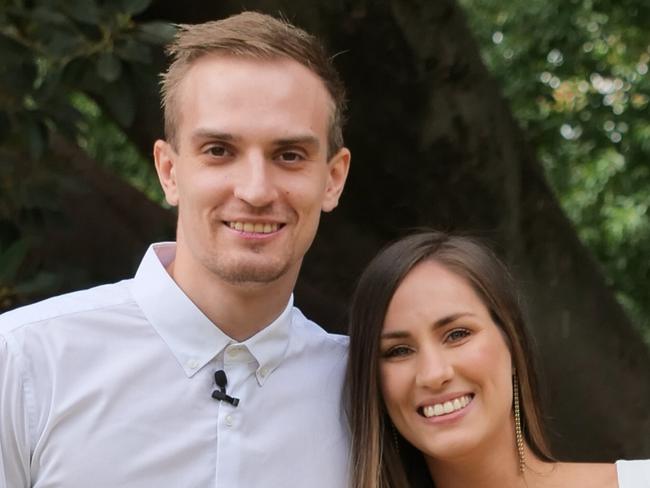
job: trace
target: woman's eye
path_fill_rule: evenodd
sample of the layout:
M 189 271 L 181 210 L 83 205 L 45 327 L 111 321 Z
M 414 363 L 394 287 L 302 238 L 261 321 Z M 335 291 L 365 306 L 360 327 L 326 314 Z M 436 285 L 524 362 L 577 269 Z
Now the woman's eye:
M 467 337 L 471 334 L 469 330 L 465 329 L 454 329 L 448 333 L 445 339 L 446 341 L 451 342 L 457 342 Z
M 404 346 L 394 346 L 382 353 L 382 356 L 386 358 L 397 358 L 406 356 L 411 353 L 411 348 Z

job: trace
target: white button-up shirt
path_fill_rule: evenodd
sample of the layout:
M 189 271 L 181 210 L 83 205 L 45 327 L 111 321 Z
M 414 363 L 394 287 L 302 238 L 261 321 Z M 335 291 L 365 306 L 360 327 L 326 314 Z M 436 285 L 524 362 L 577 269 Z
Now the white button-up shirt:
M 53 298 L 0 316 L 0 487 L 77 488 L 151 488 L 266 487 L 335 488 L 348 486 L 348 434 L 341 402 L 347 347 L 347 338 L 326 333 L 289 304 L 276 320 L 250 339 L 238 344 L 215 326 L 175 284 L 163 267 L 174 258 L 175 244 L 156 244 L 148 250 L 134 279 Z M 241 400 L 237 407 L 211 398 L 215 388 L 214 372 L 222 368 L 227 374 L 226 393 Z

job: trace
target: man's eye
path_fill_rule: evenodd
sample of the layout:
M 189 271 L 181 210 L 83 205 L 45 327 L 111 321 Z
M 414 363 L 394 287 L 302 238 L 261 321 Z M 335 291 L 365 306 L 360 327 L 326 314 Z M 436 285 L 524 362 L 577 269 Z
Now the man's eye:
M 305 159 L 303 155 L 297 152 L 293 151 L 286 151 L 279 154 L 278 159 L 283 162 L 296 162 L 301 161 Z
M 411 353 L 411 349 L 406 346 L 394 346 L 383 352 L 382 355 L 385 358 L 398 358 L 407 356 Z
M 217 157 L 224 157 L 229 155 L 229 151 L 226 147 L 217 145 L 218 146 L 212 146 L 207 149 L 207 152 L 211 155 Z
M 466 329 L 458 329 L 454 329 L 448 333 L 444 340 L 447 342 L 458 342 L 469 336 L 472 333 Z

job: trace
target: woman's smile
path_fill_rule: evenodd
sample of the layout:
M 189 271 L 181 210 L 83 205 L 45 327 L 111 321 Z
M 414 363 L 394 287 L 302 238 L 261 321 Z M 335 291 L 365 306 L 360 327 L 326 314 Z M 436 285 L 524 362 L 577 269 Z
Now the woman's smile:
M 437 417 L 444 417 L 455 412 L 458 412 L 465 409 L 473 399 L 474 395 L 472 394 L 465 394 L 467 395 L 458 396 L 450 400 L 437 402 L 438 403 L 429 403 L 418 408 L 418 413 L 424 417 L 428 418 Z

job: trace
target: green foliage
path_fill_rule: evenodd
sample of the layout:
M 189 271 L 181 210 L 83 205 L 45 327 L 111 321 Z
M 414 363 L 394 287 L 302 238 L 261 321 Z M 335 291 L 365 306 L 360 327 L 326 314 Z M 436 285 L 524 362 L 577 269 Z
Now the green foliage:
M 0 9 L 0 152 L 0 308 L 5 308 L 32 295 L 45 292 L 56 282 L 36 268 L 24 266 L 31 249 L 39 244 L 39 228 L 45 219 L 58 218 L 60 196 L 74 184 L 65 175 L 66 161 L 57 161 L 48 149 L 51 135 L 55 133 L 77 143 L 110 168 L 127 173 L 127 179 L 156 199 L 161 198 L 151 187 L 151 175 L 121 129 L 130 127 L 134 121 L 135 96 L 132 88 L 136 73 L 148 73 L 153 78 L 152 51 L 171 38 L 173 27 L 159 22 L 136 23 L 132 17 L 146 10 L 152 0 L 118 0 L 107 2 L 91 0 L 3 0 Z M 99 107 L 107 107 L 108 114 L 103 114 Z
M 107 169 L 119 175 L 152 200 L 163 204 L 164 196 L 150 160 L 144 158 L 128 139 L 123 131 L 101 111 L 100 107 L 93 100 L 81 93 L 77 93 L 72 96 L 71 103 L 78 110 L 82 117 L 78 124 L 77 144 L 82 148 L 94 159 L 99 162 Z
M 650 38 L 645 20 L 650 18 L 650 3 L 644 0 L 529 0 L 525 2 L 494 0 L 461 0 L 481 46 L 485 61 L 502 86 L 516 117 L 537 149 L 539 157 L 562 205 L 577 227 L 580 237 L 602 264 L 609 282 L 617 292 L 620 301 L 644 333 L 650 345 L 650 260 L 647 253 L 650 248 L 650 119 L 646 116 L 650 99 L 650 81 L 647 75 L 650 61 Z

